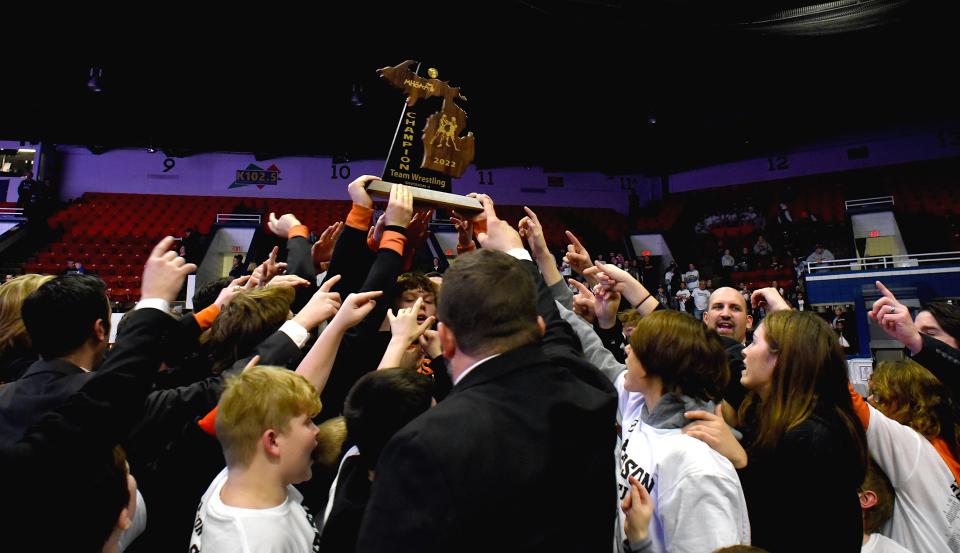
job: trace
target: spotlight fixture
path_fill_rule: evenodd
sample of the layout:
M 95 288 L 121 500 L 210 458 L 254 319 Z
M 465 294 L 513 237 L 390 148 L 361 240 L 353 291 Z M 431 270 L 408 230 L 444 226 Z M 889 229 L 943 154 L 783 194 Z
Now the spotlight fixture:
M 360 84 L 354 83 L 352 89 L 352 94 L 350 100 L 351 104 L 357 107 L 362 107 L 364 102 L 363 101 L 363 90 Z
M 90 68 L 90 77 L 86 85 L 88 89 L 95 93 L 99 93 L 103 91 L 102 83 L 103 69 L 95 66 Z

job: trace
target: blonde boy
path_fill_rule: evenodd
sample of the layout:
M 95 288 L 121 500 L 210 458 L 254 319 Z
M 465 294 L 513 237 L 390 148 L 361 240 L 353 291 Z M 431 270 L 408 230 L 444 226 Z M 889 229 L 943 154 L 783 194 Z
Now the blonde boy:
M 215 421 L 216 433 L 224 452 L 227 466 L 210 484 L 199 505 L 191 538 L 191 552 L 284 551 L 312 551 L 318 542 L 318 532 L 312 517 L 301 504 L 302 496 L 292 485 L 309 479 L 318 430 L 312 419 L 320 411 L 321 405 L 317 391 L 304 377 L 282 368 L 255 366 L 228 381 L 219 403 Z

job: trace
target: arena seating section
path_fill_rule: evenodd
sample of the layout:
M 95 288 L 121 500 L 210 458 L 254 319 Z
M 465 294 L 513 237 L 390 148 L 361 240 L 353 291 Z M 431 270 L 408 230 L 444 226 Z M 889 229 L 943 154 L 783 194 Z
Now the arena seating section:
M 302 222 L 318 233 L 335 221 L 344 219 L 350 208 L 350 202 L 345 200 L 308 200 L 138 194 L 87 193 L 79 200 L 49 218 L 48 224 L 53 231 L 62 232 L 62 237 L 24 265 L 24 272 L 56 274 L 65 270 L 67 260 L 82 261 L 86 269 L 104 279 L 114 300 L 120 302 L 132 301 L 138 297 L 143 263 L 152 246 L 164 235 L 182 236 L 187 228 L 192 228 L 203 234 L 209 234 L 216 222 L 217 214 L 253 213 L 262 215 L 265 227 L 267 213 L 295 213 Z M 625 216 L 610 209 L 548 208 L 538 207 L 537 211 L 550 247 L 556 249 L 566 244 L 564 230 L 571 227 L 563 222 L 576 221 L 575 231 L 590 228 L 611 242 L 621 243 L 626 227 Z M 522 206 L 497 205 L 498 213 L 504 219 L 515 222 L 525 215 Z

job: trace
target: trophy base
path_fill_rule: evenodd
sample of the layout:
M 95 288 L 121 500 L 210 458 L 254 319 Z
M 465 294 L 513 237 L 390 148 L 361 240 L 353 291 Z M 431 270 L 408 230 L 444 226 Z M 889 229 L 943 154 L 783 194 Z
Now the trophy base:
M 409 186 L 415 203 L 430 204 L 467 213 L 475 213 L 483 211 L 483 207 L 476 199 L 456 194 Z M 389 197 L 392 184 L 381 180 L 376 180 L 369 183 L 366 187 L 367 191 L 372 195 Z

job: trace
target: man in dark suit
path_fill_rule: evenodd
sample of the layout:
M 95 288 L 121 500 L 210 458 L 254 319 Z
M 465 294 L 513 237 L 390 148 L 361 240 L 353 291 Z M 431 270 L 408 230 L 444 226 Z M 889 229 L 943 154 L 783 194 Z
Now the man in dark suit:
M 398 432 L 385 448 L 375 468 L 372 495 L 361 530 L 357 551 L 368 553 L 388 551 L 536 551 L 593 552 L 611 549 L 616 504 L 614 470 L 616 395 L 608 380 L 582 357 L 580 342 L 555 308 L 554 301 L 514 228 L 497 218 L 490 199 L 482 195 L 488 231 L 477 236 L 484 249 L 458 257 L 445 274 L 438 312 L 440 337 L 454 387 L 445 400 Z
M 169 237 L 159 244 L 147 262 L 143 277 L 142 297 L 113 353 L 100 370 L 85 380 L 83 386 L 48 413 L 40 413 L 19 441 L 0 443 L 0 470 L 5 498 L 17 506 L 5 516 L 5 528 L 38 550 L 101 551 L 118 550 L 118 542 L 135 509 L 135 484 L 128 476 L 122 457 L 115 448 L 138 419 L 146 396 L 150 389 L 167 345 L 167 338 L 176 331 L 176 322 L 169 314 L 169 307 L 187 274 L 197 269 L 182 259 L 165 255 L 173 241 Z M 50 507 L 54 504 L 67 515 L 50 517 Z M 99 312 L 106 309 L 106 300 L 101 292 Z M 102 325 L 97 318 L 90 326 L 97 329 Z
M 110 333 L 110 316 L 111 312 L 104 282 L 97 277 L 81 274 L 66 274 L 54 278 L 29 295 L 23 303 L 22 316 L 35 350 L 42 358 L 31 365 L 20 379 L 5 386 L 0 391 L 0 442 L 11 442 L 20 439 L 26 429 L 44 413 L 61 404 L 87 381 L 90 373 L 103 362 Z

